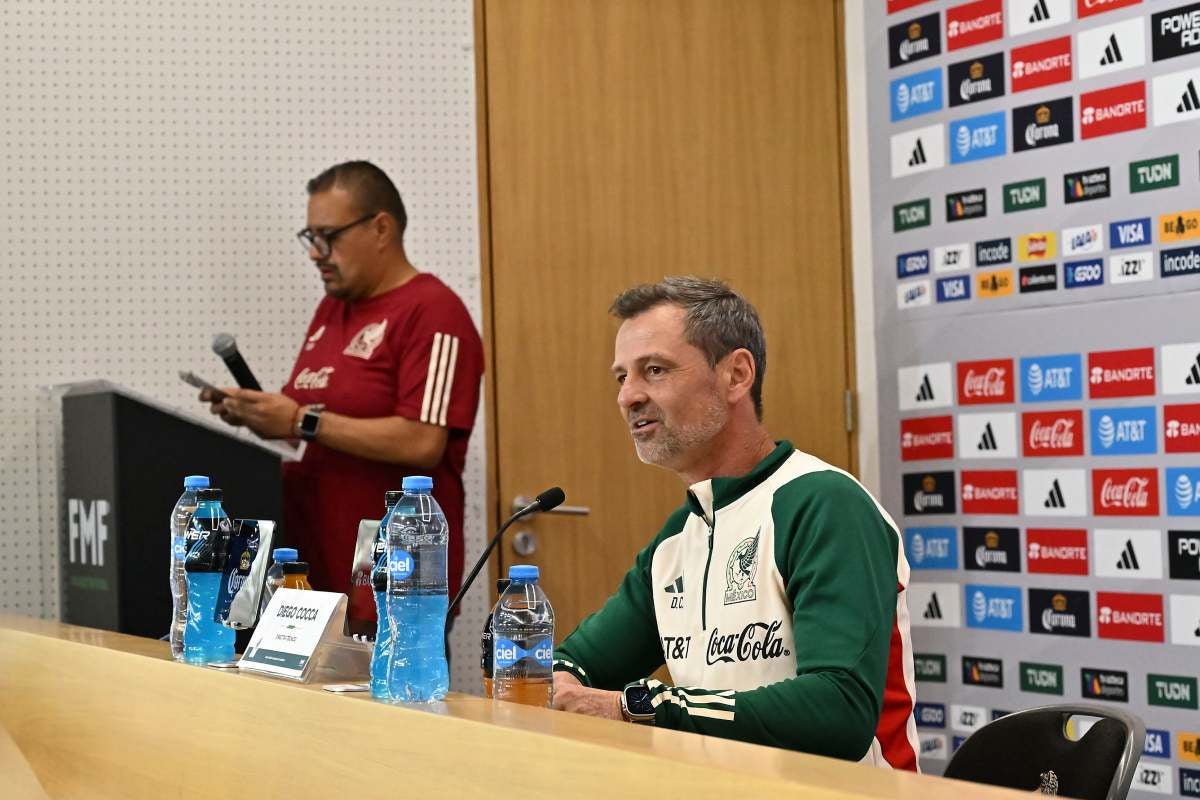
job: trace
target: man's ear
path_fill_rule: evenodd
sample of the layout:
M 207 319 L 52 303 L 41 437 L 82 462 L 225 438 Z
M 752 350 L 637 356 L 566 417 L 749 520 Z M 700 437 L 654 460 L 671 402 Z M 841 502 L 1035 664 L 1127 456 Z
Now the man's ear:
M 396 236 L 397 224 L 395 219 L 389 214 L 385 212 L 380 212 L 376 216 L 370 223 L 372 231 L 376 236 L 377 246 L 377 250 L 384 250 L 388 245 Z
M 726 382 L 727 399 L 731 405 L 741 401 L 745 397 L 749 395 L 755 381 L 756 373 L 755 366 L 752 354 L 746 348 L 740 348 L 731 352 L 723 359 Z

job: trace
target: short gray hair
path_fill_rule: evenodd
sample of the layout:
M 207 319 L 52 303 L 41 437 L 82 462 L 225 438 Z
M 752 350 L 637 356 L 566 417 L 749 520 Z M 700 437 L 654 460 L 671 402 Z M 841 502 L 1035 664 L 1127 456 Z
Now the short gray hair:
M 712 368 L 735 349 L 747 349 L 752 356 L 755 368 L 755 379 L 750 393 L 757 417 L 762 419 L 762 387 L 766 369 L 766 346 L 765 337 L 757 312 L 747 300 L 722 281 L 691 276 L 672 276 L 654 284 L 643 284 L 623 291 L 610 306 L 609 312 L 621 320 L 628 320 L 662 304 L 672 304 L 685 310 L 684 335 L 688 343 L 701 350 Z

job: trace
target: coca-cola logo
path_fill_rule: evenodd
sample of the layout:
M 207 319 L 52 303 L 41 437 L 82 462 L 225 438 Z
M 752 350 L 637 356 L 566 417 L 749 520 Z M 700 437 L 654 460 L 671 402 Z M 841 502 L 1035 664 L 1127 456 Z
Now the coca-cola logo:
M 999 367 L 992 367 L 981 373 L 977 373 L 973 370 L 968 370 L 965 377 L 963 393 L 966 398 L 985 397 L 1004 397 L 1006 393 L 1006 370 Z
M 706 663 L 710 665 L 771 659 L 790 656 L 792 652 L 785 648 L 782 639 L 776 637 L 782 624 L 778 619 L 770 623 L 752 622 L 746 625 L 740 633 L 722 634 L 719 628 L 714 628 L 710 636 L 706 652 Z
M 1110 478 L 1105 479 L 1101 492 L 1101 505 L 1105 508 L 1131 508 L 1142 509 L 1147 508 L 1149 504 L 1148 479 L 1139 477 L 1131 477 L 1124 482 L 1114 481 Z
M 1074 420 L 1063 418 L 1058 418 L 1051 424 L 1043 424 L 1039 421 L 1035 421 L 1030 429 L 1028 442 L 1030 449 L 1072 449 L 1074 445 Z

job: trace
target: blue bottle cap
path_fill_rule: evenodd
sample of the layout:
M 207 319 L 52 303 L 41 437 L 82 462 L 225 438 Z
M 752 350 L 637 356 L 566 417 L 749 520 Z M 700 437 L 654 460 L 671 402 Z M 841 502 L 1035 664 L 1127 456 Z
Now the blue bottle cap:
M 431 477 L 425 476 L 408 476 L 403 478 L 402 483 L 402 489 L 405 491 L 430 491 L 433 486 L 433 481 Z
M 184 483 L 184 489 L 191 489 L 208 488 L 210 484 L 209 476 L 197 475 L 185 476 Z
M 298 550 L 294 548 L 275 548 L 272 553 L 274 562 L 278 563 L 287 562 L 293 562 L 298 561 Z
M 509 580 L 516 582 L 537 582 L 540 575 L 538 566 L 532 565 L 514 565 L 509 567 Z

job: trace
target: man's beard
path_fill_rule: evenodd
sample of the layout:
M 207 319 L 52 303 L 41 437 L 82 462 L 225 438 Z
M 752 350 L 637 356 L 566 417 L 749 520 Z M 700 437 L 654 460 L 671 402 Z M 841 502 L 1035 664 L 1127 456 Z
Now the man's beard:
M 645 463 L 670 469 L 677 464 L 682 456 L 715 438 L 726 425 L 729 417 L 729 410 L 715 392 L 710 392 L 705 399 L 700 419 L 697 423 L 688 426 L 670 427 L 660 418 L 658 433 L 650 440 L 643 441 L 635 440 L 635 447 L 638 457 Z

